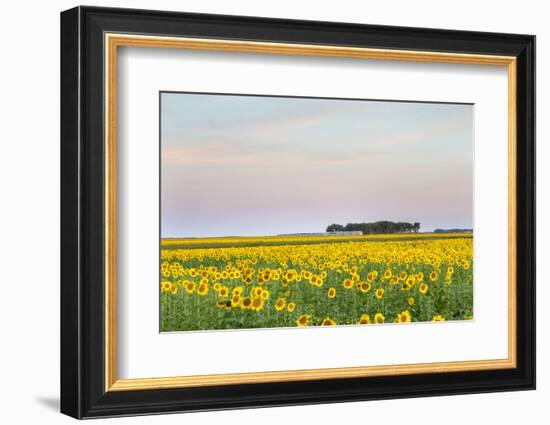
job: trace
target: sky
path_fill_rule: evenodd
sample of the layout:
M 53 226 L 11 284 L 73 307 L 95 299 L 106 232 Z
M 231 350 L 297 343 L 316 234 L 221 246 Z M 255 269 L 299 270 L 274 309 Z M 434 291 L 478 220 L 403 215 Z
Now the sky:
M 267 235 L 324 231 L 331 223 L 368 222 L 381 220 L 421 222 L 421 231 L 431 231 L 436 228 L 473 228 L 473 105 L 382 101 L 199 94 L 189 93 L 161 93 L 161 237 L 198 237 Z

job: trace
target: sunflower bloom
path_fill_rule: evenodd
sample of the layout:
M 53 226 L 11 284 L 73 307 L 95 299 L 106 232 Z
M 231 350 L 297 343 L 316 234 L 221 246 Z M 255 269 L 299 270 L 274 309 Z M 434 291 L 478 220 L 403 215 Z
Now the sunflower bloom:
M 264 300 L 260 298 L 254 298 L 252 301 L 252 303 L 250 308 L 255 311 L 258 312 L 263 309 L 264 304 Z
M 208 292 L 208 284 L 204 282 L 201 282 L 199 286 L 197 291 L 199 295 L 203 296 L 207 294 Z
M 275 308 L 277 311 L 281 311 L 286 307 L 286 303 L 285 299 L 281 298 L 279 298 L 275 304 Z
M 195 282 L 189 281 L 185 283 L 185 289 L 187 293 L 191 294 L 195 291 L 196 287 L 196 286 Z
M 406 310 L 396 315 L 397 316 L 395 322 L 398 323 L 402 323 L 411 322 L 411 315 L 409 311 L 407 310 Z
M 428 292 L 429 286 L 427 284 L 423 283 L 419 286 L 419 292 L 423 295 L 424 295 Z
M 296 323 L 298 327 L 302 327 L 309 326 L 311 316 L 306 314 L 302 314 L 296 321 Z
M 336 325 L 336 322 L 329 317 L 327 317 L 322 321 L 321 326 L 332 326 Z
M 369 282 L 362 282 L 359 288 L 362 293 L 366 293 L 369 292 L 372 286 L 373 285 Z
M 252 304 L 252 299 L 247 297 L 248 298 L 245 298 L 241 301 L 240 306 L 243 309 L 247 309 L 251 308 Z

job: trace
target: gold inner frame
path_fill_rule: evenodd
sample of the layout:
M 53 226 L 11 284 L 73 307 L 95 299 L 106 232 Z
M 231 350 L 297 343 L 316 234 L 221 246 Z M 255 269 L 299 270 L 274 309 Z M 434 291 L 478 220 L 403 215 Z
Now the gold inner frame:
M 516 254 L 517 250 L 516 207 L 516 57 L 504 56 L 435 52 L 296 44 L 137 35 L 106 33 L 105 38 L 105 189 L 105 377 L 105 391 L 122 391 L 277 382 L 416 374 L 507 369 L 516 367 Z M 508 358 L 502 359 L 354 367 L 203 375 L 156 378 L 117 379 L 116 269 L 117 260 L 116 253 L 116 183 L 117 50 L 119 46 L 240 52 L 271 54 L 335 57 L 365 59 L 503 66 L 507 67 L 508 77 Z

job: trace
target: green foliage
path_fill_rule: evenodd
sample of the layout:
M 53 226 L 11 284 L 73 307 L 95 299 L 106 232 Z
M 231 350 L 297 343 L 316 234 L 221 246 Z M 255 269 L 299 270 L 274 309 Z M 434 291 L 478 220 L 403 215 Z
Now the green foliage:
M 419 222 L 412 223 L 404 222 L 380 221 L 376 222 L 362 223 L 348 223 L 344 226 L 339 224 L 332 224 L 328 226 L 326 230 L 328 232 L 343 231 L 360 231 L 364 234 L 382 234 L 405 233 L 412 233 L 410 232 L 418 233 L 421 225 Z

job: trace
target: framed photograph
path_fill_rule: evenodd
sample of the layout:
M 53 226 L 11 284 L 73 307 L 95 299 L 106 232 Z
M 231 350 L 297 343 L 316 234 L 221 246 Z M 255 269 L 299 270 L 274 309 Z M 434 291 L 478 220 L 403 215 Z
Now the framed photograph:
M 61 13 L 61 225 L 61 412 L 80 418 L 535 389 L 535 36 L 137 10 L 79 7 Z

